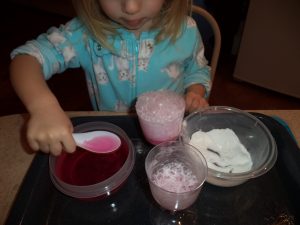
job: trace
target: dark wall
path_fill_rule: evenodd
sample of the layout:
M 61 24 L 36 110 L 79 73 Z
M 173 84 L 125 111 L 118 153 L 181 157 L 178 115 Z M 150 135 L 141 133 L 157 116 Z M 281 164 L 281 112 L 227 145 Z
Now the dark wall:
M 246 17 L 248 8 L 249 0 L 194 0 L 194 4 L 202 6 L 206 9 L 214 16 L 218 23 L 220 27 L 222 38 L 222 48 L 221 52 L 227 54 L 232 54 L 232 49 L 234 45 L 239 43 L 234 43 L 235 41 L 239 42 L 239 34 Z

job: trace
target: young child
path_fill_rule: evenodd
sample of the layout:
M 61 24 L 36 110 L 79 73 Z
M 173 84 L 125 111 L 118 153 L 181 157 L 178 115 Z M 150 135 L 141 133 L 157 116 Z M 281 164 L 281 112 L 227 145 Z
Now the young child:
M 197 26 L 193 19 L 187 16 L 191 11 L 191 0 L 72 0 L 78 16 L 59 28 L 51 28 L 35 40 L 29 41 L 24 45 L 13 50 L 11 54 L 12 61 L 10 70 L 12 83 L 17 93 L 31 115 L 28 124 L 27 137 L 30 147 L 34 150 L 59 155 L 62 150 L 70 153 L 75 151 L 76 146 L 71 134 L 73 130 L 72 124 L 46 83 L 54 74 L 61 73 L 67 69 L 81 67 L 85 72 L 91 102 L 95 110 L 118 111 L 128 111 L 134 106 L 136 98 L 142 93 L 155 90 L 169 89 L 185 95 L 187 112 L 208 105 L 206 98 L 210 90 L 210 69 L 204 56 L 204 47 Z

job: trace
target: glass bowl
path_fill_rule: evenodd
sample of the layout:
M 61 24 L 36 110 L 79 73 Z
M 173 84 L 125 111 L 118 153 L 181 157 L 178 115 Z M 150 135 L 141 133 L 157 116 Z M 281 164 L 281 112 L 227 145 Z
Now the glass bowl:
M 127 179 L 133 168 L 135 161 L 135 152 L 133 144 L 125 132 L 119 127 L 110 123 L 96 121 L 98 122 L 87 122 L 74 127 L 74 132 L 83 132 L 99 130 L 108 131 L 114 133 L 120 137 L 121 141 L 121 145 L 117 150 L 110 153 L 101 154 L 93 153 L 77 147 L 76 151 L 72 154 L 64 153 L 57 157 L 50 155 L 49 157 L 50 177 L 55 187 L 63 193 L 69 196 L 81 199 L 103 198 L 110 195 L 114 192 L 118 190 Z
M 180 137 L 183 141 L 193 145 L 205 156 L 208 166 L 208 176 L 206 181 L 211 184 L 219 186 L 228 187 L 235 186 L 243 183 L 250 179 L 258 177 L 268 172 L 274 165 L 277 158 L 277 149 L 275 141 L 267 127 L 258 119 L 249 113 L 235 108 L 224 106 L 212 106 L 192 113 L 184 118 Z M 247 153 L 238 153 L 230 154 L 231 151 L 241 145 L 245 147 Z M 245 158 L 248 154 L 247 168 L 244 163 L 244 169 L 239 171 L 236 163 L 241 164 L 246 162 Z M 192 135 L 199 130 L 205 133 L 204 135 L 194 136 L 191 142 Z M 215 130 L 223 131 L 228 131 L 227 127 L 232 131 L 229 136 Z M 227 169 L 230 155 L 232 155 L 231 161 L 233 165 L 231 169 Z M 233 157 L 244 156 L 239 159 Z M 236 139 L 233 139 L 233 134 L 235 134 Z M 202 138 L 200 141 L 195 138 Z M 197 146 L 194 145 L 198 141 Z M 209 146 L 214 146 L 213 149 Z M 235 144 L 239 142 L 239 145 Z M 213 132 L 215 132 L 213 137 Z M 217 132 L 219 136 L 217 137 Z

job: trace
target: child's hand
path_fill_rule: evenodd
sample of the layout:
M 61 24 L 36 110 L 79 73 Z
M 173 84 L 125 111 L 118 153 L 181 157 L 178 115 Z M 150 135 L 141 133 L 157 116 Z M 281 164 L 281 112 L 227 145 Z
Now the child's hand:
M 204 97 L 205 90 L 203 86 L 199 84 L 193 84 L 195 85 L 191 85 L 187 90 L 185 97 L 186 107 L 186 111 L 188 112 L 192 112 L 204 107 L 206 107 L 209 105 L 207 101 Z
M 61 154 L 62 150 L 71 153 L 75 151 L 76 145 L 72 136 L 73 127 L 71 122 L 67 115 L 59 108 L 51 109 L 47 108 L 47 109 L 32 113 L 28 124 L 27 137 L 30 147 L 35 151 L 41 151 L 45 153 L 50 153 L 56 156 Z

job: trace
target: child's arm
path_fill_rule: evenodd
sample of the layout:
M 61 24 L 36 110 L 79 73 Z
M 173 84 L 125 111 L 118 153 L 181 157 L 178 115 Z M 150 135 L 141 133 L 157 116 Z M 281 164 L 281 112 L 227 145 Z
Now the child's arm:
M 34 57 L 27 55 L 18 55 L 11 61 L 10 72 L 11 80 L 13 87 L 30 114 L 30 119 L 28 123 L 27 138 L 31 148 L 36 151 L 40 150 L 46 153 L 50 153 L 54 155 L 59 155 L 63 149 L 67 152 L 71 152 L 75 151 L 76 146 L 72 136 L 73 126 L 68 117 L 62 109 L 53 93 L 49 89 L 43 76 L 41 67 L 38 61 Z
M 185 97 L 186 107 L 186 111 L 191 112 L 204 107 L 208 106 L 208 103 L 204 96 L 205 96 L 205 89 L 203 85 L 199 84 L 193 84 L 187 88 Z

